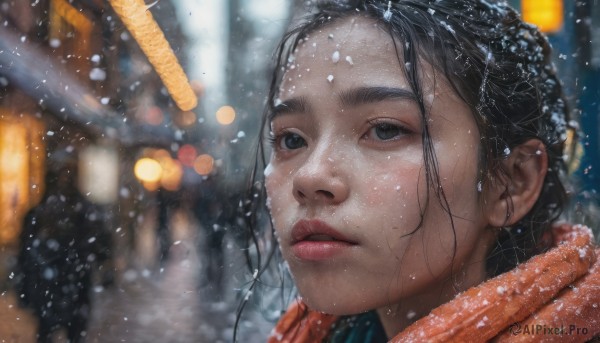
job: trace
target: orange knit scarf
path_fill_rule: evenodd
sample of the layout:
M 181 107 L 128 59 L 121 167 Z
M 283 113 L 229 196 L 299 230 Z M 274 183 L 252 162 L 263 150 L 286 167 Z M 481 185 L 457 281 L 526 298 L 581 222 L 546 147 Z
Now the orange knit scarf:
M 514 342 L 529 341 L 584 342 L 600 334 L 600 262 L 596 263 L 596 256 L 600 254 L 600 248 L 594 248 L 593 237 L 589 228 L 579 225 L 572 226 L 564 224 L 554 229 L 555 247 L 547 252 L 536 256 L 512 270 L 489 280 L 460 294 L 453 300 L 440 306 L 402 331 L 390 341 L 394 343 L 407 342 L 483 342 L 491 340 L 498 342 Z M 338 317 L 310 310 L 300 301 L 293 303 L 276 325 L 267 343 L 310 343 L 323 341 Z

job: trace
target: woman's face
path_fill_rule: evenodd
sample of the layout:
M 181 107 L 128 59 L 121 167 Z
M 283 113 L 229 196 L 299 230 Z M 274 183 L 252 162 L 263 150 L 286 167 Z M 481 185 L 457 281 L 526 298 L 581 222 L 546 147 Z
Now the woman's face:
M 462 289 L 479 282 L 485 277 L 484 262 L 492 236 L 485 220 L 478 192 L 478 149 L 480 136 L 470 110 L 452 91 L 444 79 L 438 76 L 434 81 L 432 68 L 424 63 L 421 69 L 424 97 L 428 111 L 427 120 L 436 160 L 429 167 L 438 169 L 441 188 L 427 182 L 422 140 L 424 127 L 417 103 L 400 67 L 392 38 L 372 21 L 356 16 L 330 25 L 313 33 L 300 45 L 284 77 L 271 124 L 274 140 L 274 151 L 265 173 L 269 205 L 282 252 L 289 265 L 302 298 L 311 308 L 333 314 L 351 314 L 373 309 L 404 308 L 404 314 L 414 318 Z M 434 193 L 444 191 L 452 215 L 453 229 L 446 207 Z M 447 282 L 451 274 L 457 278 Z

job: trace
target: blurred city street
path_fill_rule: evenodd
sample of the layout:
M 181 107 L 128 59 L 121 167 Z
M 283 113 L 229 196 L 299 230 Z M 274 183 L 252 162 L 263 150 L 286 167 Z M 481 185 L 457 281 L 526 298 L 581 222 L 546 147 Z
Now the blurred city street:
M 219 293 L 209 279 L 204 281 L 200 274 L 202 267 L 201 254 L 197 251 L 196 224 L 186 215 L 179 213 L 171 220 L 171 231 L 173 239 L 168 258 L 162 266 L 131 268 L 125 271 L 112 286 L 103 287 L 98 284 L 93 291 L 92 302 L 92 313 L 85 342 L 231 342 L 235 320 L 235 313 L 238 303 L 234 289 L 236 286 L 230 278 L 226 278 L 224 288 Z M 0 298 L 0 342 L 13 342 L 24 343 L 35 342 L 36 322 L 32 315 L 18 306 L 15 293 L 11 291 L 2 291 Z M 261 318 L 252 318 L 252 325 L 248 322 L 242 323 L 244 333 L 241 342 L 260 342 L 265 340 L 271 324 L 261 322 Z M 226 253 L 227 265 L 235 269 L 243 269 L 241 254 L 235 254 L 233 248 Z M 152 225 L 142 228 L 141 237 L 147 236 L 143 244 L 152 244 Z M 67 342 L 63 332 L 56 332 L 55 342 Z M 137 263 L 150 263 L 149 257 L 142 255 L 135 258 L 148 261 Z M 153 247 L 145 246 L 143 251 L 147 254 Z

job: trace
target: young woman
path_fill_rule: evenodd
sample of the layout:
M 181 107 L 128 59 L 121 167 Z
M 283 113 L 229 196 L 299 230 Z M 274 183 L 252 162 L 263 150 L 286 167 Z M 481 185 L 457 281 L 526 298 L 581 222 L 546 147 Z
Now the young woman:
M 400 341 L 488 340 L 541 310 L 562 289 L 579 278 L 600 287 L 598 272 L 592 270 L 595 254 L 588 228 L 562 226 L 562 235 L 551 230 L 567 201 L 561 178 L 568 113 L 550 57 L 550 46 L 537 29 L 520 21 L 518 14 L 504 3 L 487 0 L 445 1 L 388 1 L 327 1 L 304 23 L 284 37 L 279 52 L 264 126 L 268 129 L 273 151 L 264 171 L 266 199 L 278 245 L 295 281 L 301 299 L 293 303 L 274 329 L 270 342 L 380 342 L 396 337 Z M 586 333 L 576 337 L 583 341 L 600 332 L 599 298 L 595 295 L 576 305 L 587 322 Z M 564 315 L 560 323 L 538 320 L 549 327 L 583 323 Z M 546 252 L 554 241 L 567 241 L 559 252 Z M 536 254 L 540 256 L 507 272 Z

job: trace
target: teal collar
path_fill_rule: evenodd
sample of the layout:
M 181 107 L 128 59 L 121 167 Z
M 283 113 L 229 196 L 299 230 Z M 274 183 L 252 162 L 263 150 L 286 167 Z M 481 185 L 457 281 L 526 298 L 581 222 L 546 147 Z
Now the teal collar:
M 362 314 L 342 317 L 336 321 L 331 330 L 326 342 L 331 343 L 384 343 L 388 341 L 385 331 L 376 312 L 374 311 L 370 311 Z

